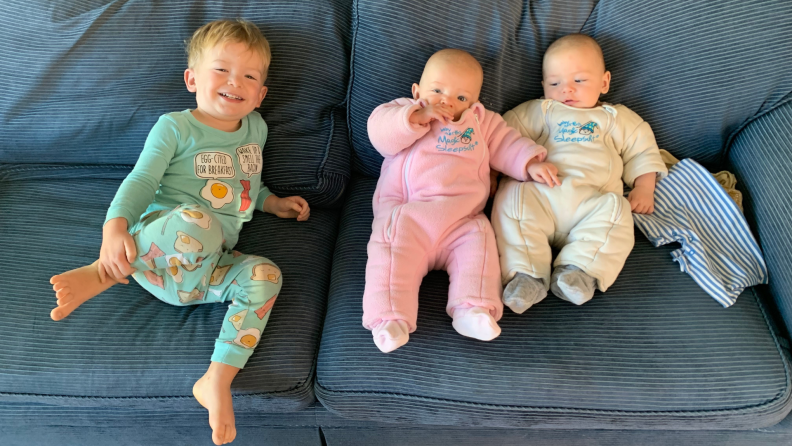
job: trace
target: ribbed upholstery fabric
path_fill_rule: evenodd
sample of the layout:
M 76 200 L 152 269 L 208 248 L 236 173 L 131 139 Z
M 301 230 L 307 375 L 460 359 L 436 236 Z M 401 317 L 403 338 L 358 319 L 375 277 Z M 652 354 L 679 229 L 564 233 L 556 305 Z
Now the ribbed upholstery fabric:
M 130 408 L 180 409 L 197 407 L 191 393 L 192 383 L 205 372 L 227 305 L 222 304 L 176 307 L 161 302 L 134 283 L 113 288 L 82 306 L 62 322 L 52 322 L 48 315 L 55 302 L 48 277 L 91 262 L 98 256 L 105 211 L 121 180 L 96 178 L 84 169 L 43 171 L 38 178 L 32 178 L 29 170 L 16 171 L 6 166 L 0 172 L 0 252 L 4 253 L 1 270 L 0 321 L 0 402 L 31 402 L 77 406 L 116 406 Z M 324 313 L 339 210 L 313 209 L 308 222 L 281 219 L 259 212 L 244 228 L 236 248 L 241 252 L 269 257 L 283 270 L 284 286 L 260 343 L 233 385 L 236 410 L 289 411 L 300 409 L 314 400 L 312 386 L 319 335 Z
M 426 59 L 434 52 L 445 47 L 459 47 L 472 53 L 483 65 L 485 76 L 480 100 L 488 108 L 501 114 L 524 101 L 541 97 L 541 60 L 545 49 L 556 37 L 579 31 L 594 36 L 602 46 L 607 66 L 613 76 L 611 91 L 602 99 L 627 105 L 650 123 L 660 146 L 680 158 L 692 157 L 709 168 L 721 162 L 721 150 L 730 135 L 757 113 L 770 108 L 792 89 L 792 70 L 781 68 L 792 66 L 792 9 L 786 0 L 768 2 L 731 0 L 715 2 L 705 1 L 637 2 L 626 0 L 603 0 L 596 2 L 552 1 L 461 2 L 457 3 L 365 0 L 356 0 L 353 19 L 354 37 L 349 122 L 355 157 L 354 168 L 368 175 L 378 176 L 382 158 L 369 143 L 365 123 L 374 107 L 397 97 L 410 96 L 410 84 L 418 82 Z
M 786 102 L 760 117 L 742 130 L 734 140 L 729 151 L 730 168 L 737 175 L 738 185 L 744 193 L 746 216 L 758 237 L 769 272 L 769 290 L 785 323 L 787 330 L 792 333 L 792 250 L 790 243 L 792 239 L 792 210 L 789 205 L 792 200 L 792 133 L 792 94 Z
M 792 89 L 792 70 L 782 67 L 792 67 L 792 8 L 788 0 L 760 1 L 729 0 L 713 2 L 705 0 L 649 2 L 638 2 L 627 0 L 603 0 L 598 3 L 582 31 L 595 37 L 602 47 L 608 69 L 613 73 L 611 89 L 604 100 L 627 105 L 651 125 L 660 148 L 666 149 L 679 159 L 691 158 L 711 169 L 721 162 L 722 149 L 729 137 L 753 116 L 771 108 Z
M 406 0 L 356 0 L 354 4 L 353 29 L 352 71 L 349 102 L 349 126 L 354 151 L 353 168 L 370 176 L 378 177 L 383 157 L 374 150 L 368 138 L 366 125 L 368 117 L 376 106 L 399 97 L 411 97 L 411 84 L 419 82 L 426 60 L 436 51 L 450 47 L 464 49 L 477 58 L 484 70 L 484 81 L 479 101 L 489 109 L 502 113 L 525 101 L 541 96 L 541 62 L 544 50 L 553 40 L 566 34 L 580 31 L 596 2 L 571 0 L 527 2 L 522 0 L 495 2 L 480 0 L 461 2 L 417 2 Z
M 195 107 L 194 94 L 187 92 L 182 75 L 187 66 L 184 41 L 200 26 L 214 19 L 242 17 L 257 24 L 271 44 L 272 60 L 266 84 L 270 91 L 259 110 L 269 125 L 270 134 L 264 149 L 263 181 L 274 191 L 281 194 L 303 194 L 315 205 L 329 205 L 341 195 L 349 173 L 349 153 L 344 107 L 349 71 L 348 41 L 350 13 L 350 0 L 334 0 L 245 2 L 180 0 L 161 2 L 138 0 L 121 2 L 99 1 L 40 1 L 8 0 L 0 3 L 0 61 L 0 82 L 8 87 L 0 102 L 0 163 L 135 164 L 149 130 L 161 114 Z
M 454 331 L 445 310 L 449 280 L 445 272 L 432 272 L 423 280 L 419 300 L 418 326 L 407 345 L 389 354 L 380 353 L 361 323 L 366 253 L 372 218 L 370 204 L 377 180 L 354 176 L 342 216 L 331 282 L 327 314 L 318 361 L 316 396 L 332 411 L 349 418 L 406 423 L 515 427 L 638 428 L 749 428 L 775 424 L 791 409 L 789 365 L 769 328 L 768 321 L 753 289 L 746 291 L 732 308 L 724 310 L 670 259 L 673 247 L 654 247 L 638 232 L 636 246 L 619 278 L 606 294 L 596 293 L 592 301 L 580 307 L 550 296 L 521 316 L 507 310 L 500 323 L 503 335 L 488 344 L 461 336 Z

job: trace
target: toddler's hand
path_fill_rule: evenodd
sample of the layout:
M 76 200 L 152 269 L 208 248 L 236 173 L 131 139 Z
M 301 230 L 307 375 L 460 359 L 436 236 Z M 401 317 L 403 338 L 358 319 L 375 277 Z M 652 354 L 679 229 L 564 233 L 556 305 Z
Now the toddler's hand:
M 631 206 L 632 212 L 643 214 L 649 214 L 653 213 L 654 207 L 654 188 L 636 186 L 629 194 L 627 198 Z
M 433 120 L 438 120 L 445 124 L 449 121 L 452 121 L 454 117 L 453 113 L 450 107 L 446 105 L 438 103 L 433 105 L 428 105 L 415 111 L 409 118 L 410 122 L 414 124 L 424 125 L 429 123 Z
M 135 243 L 133 238 L 127 231 L 127 220 L 121 216 L 110 220 L 103 226 L 103 237 L 98 267 L 100 282 L 104 283 L 107 277 L 111 279 L 123 284 L 128 284 L 129 280 L 125 278 L 136 271 L 130 264 L 134 261 L 137 256 Z
M 264 211 L 271 213 L 281 218 L 296 218 L 298 222 L 307 220 L 310 214 L 310 209 L 306 200 L 299 196 L 295 196 L 280 198 L 272 195 L 264 201 Z
M 529 164 L 527 171 L 533 181 L 545 184 L 551 188 L 557 185 L 561 186 L 561 181 L 557 178 L 558 171 L 557 167 L 548 162 L 537 162 L 535 163 Z

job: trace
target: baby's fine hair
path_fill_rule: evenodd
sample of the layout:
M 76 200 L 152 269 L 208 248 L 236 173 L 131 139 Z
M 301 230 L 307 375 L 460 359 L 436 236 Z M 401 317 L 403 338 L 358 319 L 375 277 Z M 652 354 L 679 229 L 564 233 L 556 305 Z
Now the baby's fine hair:
M 605 70 L 605 63 L 602 49 L 595 39 L 585 34 L 576 33 L 574 34 L 569 34 L 554 41 L 547 49 L 543 58 L 543 73 L 544 71 L 544 65 L 551 54 L 556 51 L 564 48 L 588 46 L 593 49 L 602 63 L 603 70 Z
M 188 67 L 193 68 L 197 65 L 205 50 L 226 42 L 243 43 L 251 50 L 258 52 L 264 61 L 264 75 L 266 75 L 271 59 L 270 47 L 267 40 L 255 24 L 241 19 L 234 20 L 219 20 L 208 23 L 202 26 L 185 42 L 188 56 Z

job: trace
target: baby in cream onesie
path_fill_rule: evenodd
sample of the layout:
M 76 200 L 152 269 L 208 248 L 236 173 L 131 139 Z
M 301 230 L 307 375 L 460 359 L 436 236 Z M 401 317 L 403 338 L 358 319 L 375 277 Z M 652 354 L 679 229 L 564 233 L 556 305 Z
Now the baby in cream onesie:
M 547 149 L 547 157 L 541 166 L 535 166 L 531 181 L 523 182 L 512 179 L 504 179 L 495 198 L 492 221 L 498 245 L 504 290 L 503 303 L 519 314 L 545 297 L 548 289 L 561 298 L 580 305 L 592 298 L 595 287 L 604 292 L 614 282 L 634 244 L 632 212 L 649 213 L 653 211 L 655 181 L 668 174 L 651 129 L 638 115 L 624 106 L 599 103 L 599 96 L 609 90 L 610 74 L 605 68 L 602 52 L 595 40 L 585 35 L 573 34 L 559 39 L 548 48 L 543 61 L 543 83 L 545 99 L 527 101 L 504 114 L 504 120 Z M 551 246 L 560 249 L 551 275 Z M 633 189 L 627 198 L 623 197 L 623 182 Z

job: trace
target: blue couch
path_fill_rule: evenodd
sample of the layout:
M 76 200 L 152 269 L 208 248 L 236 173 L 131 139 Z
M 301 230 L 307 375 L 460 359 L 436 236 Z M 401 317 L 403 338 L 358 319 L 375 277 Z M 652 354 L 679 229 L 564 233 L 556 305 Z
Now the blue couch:
M 191 385 L 206 368 L 225 306 L 172 307 L 160 302 L 135 284 L 114 287 L 57 324 L 48 318 L 54 302 L 49 276 L 93 261 L 99 252 L 102 219 L 115 191 L 136 160 L 148 131 L 160 114 L 195 106 L 181 79 L 186 62 L 183 42 L 200 24 L 222 17 L 242 17 L 257 23 L 271 42 L 273 58 L 262 114 L 270 126 L 262 177 L 277 194 L 301 194 L 312 204 L 311 220 L 303 224 L 258 213 L 240 235 L 239 251 L 268 256 L 280 266 L 286 280 L 260 344 L 233 386 L 239 445 L 457 445 L 502 444 L 591 445 L 676 444 L 761 445 L 792 444 L 789 332 L 792 327 L 792 188 L 792 7 L 788 1 L 523 1 L 419 2 L 406 0 L 204 1 L 89 0 L 76 2 L 4 0 L 0 12 L 0 140 L 0 445 L 211 445 L 207 414 L 191 397 Z M 653 126 L 659 145 L 679 158 L 693 158 L 712 170 L 729 169 L 737 175 L 749 221 L 762 246 L 771 276 L 769 285 L 746 290 L 733 307 L 724 310 L 681 271 L 669 254 L 675 247 L 653 248 L 640 233 L 622 274 L 610 290 L 580 308 L 550 297 L 521 316 L 506 310 L 499 339 L 486 344 L 456 335 L 444 310 L 449 279 L 444 272 L 430 272 L 421 285 L 418 328 L 407 345 L 388 355 L 379 352 L 361 323 L 366 248 L 372 220 L 371 201 L 382 159 L 368 142 L 365 123 L 374 106 L 409 93 L 428 55 L 443 47 L 465 48 L 478 58 L 486 73 L 481 102 L 499 113 L 540 95 L 541 56 L 551 41 L 572 31 L 593 35 L 602 46 L 614 82 L 606 100 L 630 106 Z

